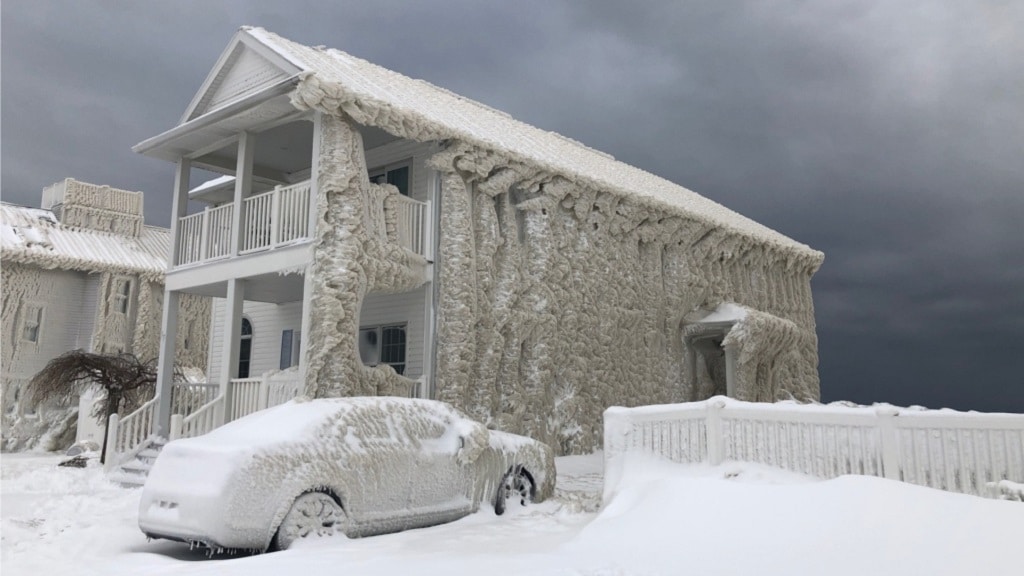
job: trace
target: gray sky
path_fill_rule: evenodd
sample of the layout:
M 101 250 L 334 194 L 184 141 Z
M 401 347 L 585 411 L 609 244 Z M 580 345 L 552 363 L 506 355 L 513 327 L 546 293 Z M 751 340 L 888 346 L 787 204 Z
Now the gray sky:
M 130 146 L 173 126 L 239 25 L 259 25 L 302 43 L 334 47 L 489 104 L 534 125 L 564 134 L 685 186 L 826 253 L 825 264 L 814 280 L 823 399 L 1024 412 L 1024 34 L 1024 1 L 1000 0 L 956 2 L 893 0 L 586 2 L 454 2 L 88 1 L 5 0 L 2 4 L 2 198 L 9 202 L 38 206 L 41 188 L 66 176 L 146 192 L 147 221 L 167 226 L 173 166 L 132 154 Z

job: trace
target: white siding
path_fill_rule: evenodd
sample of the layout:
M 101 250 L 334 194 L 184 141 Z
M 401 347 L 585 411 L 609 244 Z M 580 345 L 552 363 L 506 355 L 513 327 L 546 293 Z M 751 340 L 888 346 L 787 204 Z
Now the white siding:
M 28 379 L 45 366 L 47 362 L 63 353 L 76 348 L 80 320 L 84 307 L 95 313 L 95 303 L 83 303 L 83 294 L 85 287 L 85 273 L 51 270 L 41 270 L 38 282 L 30 293 L 26 293 L 19 303 L 15 318 L 12 323 L 11 340 L 3 344 L 13 348 L 10 365 L 4 366 L 4 377 Z M 39 331 L 38 342 L 34 343 L 22 339 L 23 318 L 27 304 L 42 306 L 43 310 Z M 5 283 L 12 279 L 7 277 Z
M 396 294 L 369 294 L 365 299 L 360 318 L 360 327 L 406 324 L 407 349 L 406 354 L 406 376 L 415 379 L 422 375 L 425 336 L 424 311 L 426 292 L 425 287 L 411 292 Z M 267 371 L 279 369 L 282 331 L 290 328 L 298 339 L 301 323 L 301 302 L 278 304 L 244 302 L 243 313 L 252 323 L 253 337 L 250 376 L 257 376 Z M 215 298 L 211 315 L 214 332 L 210 346 L 209 373 L 211 381 L 216 381 L 220 372 L 223 343 L 225 307 L 225 299 Z
M 406 367 L 405 376 L 414 379 L 419 378 L 423 373 L 424 339 L 424 321 L 425 287 L 414 291 L 397 294 L 369 294 L 364 301 L 360 316 L 360 328 L 387 325 L 406 324 Z
M 290 329 L 294 331 L 294 337 L 298 338 L 301 325 L 301 301 L 278 304 L 247 301 L 243 307 L 243 315 L 250 320 L 253 329 L 252 350 L 250 365 L 250 377 L 254 377 L 271 370 L 278 370 L 280 366 L 280 350 L 282 331 Z M 214 332 L 210 349 L 209 372 L 210 381 L 217 381 L 220 373 L 223 345 L 223 323 L 225 315 L 225 299 L 214 298 L 212 313 Z
M 90 352 L 94 352 L 92 338 L 99 309 L 101 274 L 89 274 L 84 276 L 81 301 L 81 305 L 78 310 L 79 320 L 75 347 Z

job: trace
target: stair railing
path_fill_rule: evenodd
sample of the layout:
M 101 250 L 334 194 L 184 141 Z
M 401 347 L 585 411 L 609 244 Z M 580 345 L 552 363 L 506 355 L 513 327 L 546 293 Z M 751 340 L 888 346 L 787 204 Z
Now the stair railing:
M 110 471 L 119 465 L 137 456 L 146 446 L 146 440 L 152 436 L 156 405 L 160 395 L 156 396 L 133 412 L 121 419 L 117 413 L 110 415 L 107 436 L 107 448 L 104 464 L 105 470 Z

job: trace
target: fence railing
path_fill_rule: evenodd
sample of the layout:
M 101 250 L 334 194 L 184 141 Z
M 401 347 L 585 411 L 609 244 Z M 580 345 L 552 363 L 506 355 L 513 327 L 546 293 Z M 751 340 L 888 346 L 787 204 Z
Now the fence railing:
M 426 256 L 426 225 L 429 219 L 429 203 L 420 202 L 404 196 L 393 196 L 396 215 L 396 230 L 397 240 L 400 246 L 422 256 Z
M 717 397 L 703 402 L 633 408 L 609 408 L 604 414 L 605 440 L 606 495 L 617 480 L 619 462 L 617 457 L 629 453 L 650 453 L 681 463 L 708 462 L 715 465 L 725 460 L 756 462 L 826 479 L 845 474 L 873 475 L 950 491 L 987 496 L 987 484 L 1001 480 L 1024 481 L 1024 415 L 899 409 L 890 406 L 864 407 L 748 403 Z
M 242 199 L 242 236 L 238 251 L 242 254 L 272 249 L 310 236 L 309 223 L 309 212 L 311 204 L 311 182 L 307 180 L 287 187 L 281 187 Z M 185 265 L 213 260 L 231 255 L 232 223 L 234 203 L 213 207 L 178 220 L 179 242 L 175 265 Z
M 155 410 L 159 395 L 142 405 L 139 409 L 121 418 L 115 413 L 110 416 L 107 434 L 107 445 L 104 457 L 104 466 L 107 471 L 111 470 L 121 463 L 135 457 L 145 446 L 145 441 L 152 435 Z
M 176 265 L 184 265 L 222 258 L 229 255 L 231 247 L 231 236 L 233 203 L 206 209 L 199 213 L 180 218 L 178 226 L 180 239 L 176 261 Z
M 174 414 L 171 419 L 170 432 L 170 440 L 200 436 L 217 428 L 223 424 L 223 415 L 224 395 L 217 395 L 214 399 L 188 415 Z
M 308 226 L 311 188 L 311 182 L 307 180 L 287 187 L 277 187 L 270 191 L 255 195 L 243 200 L 243 237 L 240 252 L 245 253 L 269 249 L 309 236 Z
M 220 392 L 219 385 L 204 383 L 174 383 L 171 389 L 171 414 L 176 414 L 186 417 L 192 414 L 197 410 L 214 400 Z

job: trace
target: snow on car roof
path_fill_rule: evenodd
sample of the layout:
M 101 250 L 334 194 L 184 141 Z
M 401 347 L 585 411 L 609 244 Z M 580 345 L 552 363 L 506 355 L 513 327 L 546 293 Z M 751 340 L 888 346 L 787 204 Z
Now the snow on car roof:
M 228 446 L 246 445 L 251 447 L 289 442 L 299 442 L 312 440 L 325 433 L 336 422 L 349 412 L 367 408 L 376 408 L 390 416 L 406 418 L 414 413 L 438 421 L 449 421 L 458 414 L 454 409 L 444 403 L 426 400 L 391 397 L 353 397 L 349 398 L 327 398 L 311 400 L 302 398 L 265 410 L 250 415 L 225 425 L 201 437 L 204 444 Z

